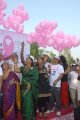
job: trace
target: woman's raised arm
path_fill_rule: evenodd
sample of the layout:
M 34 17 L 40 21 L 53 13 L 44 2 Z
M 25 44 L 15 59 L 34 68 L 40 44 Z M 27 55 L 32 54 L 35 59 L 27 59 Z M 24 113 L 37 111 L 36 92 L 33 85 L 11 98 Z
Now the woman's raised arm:
M 24 42 L 22 42 L 21 47 L 22 45 L 21 52 L 21 61 L 24 66 L 25 64 L 24 53 Z

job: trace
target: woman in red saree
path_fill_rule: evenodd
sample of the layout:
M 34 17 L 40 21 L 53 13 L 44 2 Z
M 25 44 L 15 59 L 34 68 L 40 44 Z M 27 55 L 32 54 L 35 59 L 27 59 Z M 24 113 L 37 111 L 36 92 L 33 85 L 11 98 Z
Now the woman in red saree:
M 6 120 L 16 120 L 16 107 L 15 106 L 17 105 L 18 110 L 20 110 L 20 90 L 19 83 L 19 79 L 16 74 L 16 72 L 15 74 L 12 70 L 11 72 L 8 62 L 4 62 L 2 66 L 3 72 L 3 83 L 2 87 L 3 95 L 3 119 Z M 15 104 L 16 102 L 17 104 Z
M 61 98 L 62 106 L 67 107 L 68 107 L 69 103 L 69 90 L 68 77 L 68 65 L 66 59 L 62 54 L 60 57 L 61 66 L 62 65 L 64 69 L 64 73 L 62 78 L 61 81 Z

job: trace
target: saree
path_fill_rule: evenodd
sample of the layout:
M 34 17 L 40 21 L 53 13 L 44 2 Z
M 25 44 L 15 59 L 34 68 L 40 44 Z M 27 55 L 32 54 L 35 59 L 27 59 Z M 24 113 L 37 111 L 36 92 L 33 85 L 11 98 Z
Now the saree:
M 0 91 L 0 120 L 2 120 L 2 93 Z
M 64 81 L 66 82 L 62 82 L 61 85 L 61 102 L 63 106 L 68 106 L 69 104 L 69 87 L 68 82 Z
M 22 74 L 22 78 L 21 93 L 21 100 L 22 104 L 21 109 L 22 107 L 22 112 L 23 120 L 35 120 L 36 118 L 36 107 L 38 95 L 38 89 L 37 85 L 38 75 L 38 69 L 35 67 L 33 67 L 27 71 L 25 68 L 26 67 L 21 67 L 20 70 Z M 31 89 L 29 90 L 27 90 L 27 86 L 29 82 L 31 85 Z
M 16 97 L 16 92 L 17 90 L 19 94 L 19 91 L 15 88 L 19 88 L 16 86 L 19 85 L 19 79 L 16 74 L 17 73 L 11 72 L 10 72 L 8 76 L 3 82 L 2 88 L 3 94 L 3 119 L 6 120 L 16 120 L 16 107 L 15 106 L 17 105 L 19 109 L 20 107 L 20 103 L 16 104 L 16 101 L 14 100 L 18 99 Z M 16 82 L 15 83 L 11 83 L 12 80 Z

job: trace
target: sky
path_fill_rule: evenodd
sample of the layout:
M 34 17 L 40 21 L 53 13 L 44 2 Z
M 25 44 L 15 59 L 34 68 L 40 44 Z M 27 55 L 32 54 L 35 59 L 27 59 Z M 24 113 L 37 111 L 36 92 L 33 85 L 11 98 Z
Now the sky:
M 58 23 L 58 26 L 56 30 L 57 31 L 62 31 L 66 34 L 77 35 L 75 36 L 80 36 L 80 0 L 6 0 L 7 4 L 7 8 L 6 11 L 7 15 L 10 15 L 13 9 L 16 8 L 17 8 L 18 5 L 24 5 L 25 8 L 29 15 L 29 19 L 26 23 L 25 21 L 24 28 L 24 33 L 28 34 L 29 33 L 34 32 L 35 26 L 40 22 L 44 20 L 55 21 L 55 19 Z M 75 58 L 80 58 L 80 52 L 79 54 L 80 46 L 77 47 L 73 48 L 69 51 L 71 51 L 71 55 Z M 59 53 L 54 50 L 52 51 L 57 53 Z M 52 48 L 47 48 L 50 50 L 52 50 Z M 0 27 L 0 28 L 4 29 L 1 26 Z

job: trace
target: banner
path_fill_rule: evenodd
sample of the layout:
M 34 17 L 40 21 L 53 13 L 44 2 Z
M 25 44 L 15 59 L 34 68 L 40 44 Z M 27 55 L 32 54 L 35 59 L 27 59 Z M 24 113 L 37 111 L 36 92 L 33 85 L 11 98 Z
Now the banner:
M 17 56 L 20 57 L 21 45 L 21 44 L 24 40 L 25 45 L 24 50 L 24 56 L 25 58 L 27 54 L 30 54 L 30 45 L 27 41 L 27 34 L 18 34 L 14 32 L 4 30 L 0 30 L 0 53 L 1 53 L 5 56 L 3 57 L 8 57 L 9 56 L 13 53 L 15 52 L 19 55 Z

